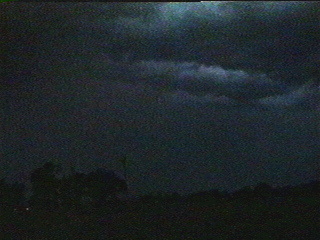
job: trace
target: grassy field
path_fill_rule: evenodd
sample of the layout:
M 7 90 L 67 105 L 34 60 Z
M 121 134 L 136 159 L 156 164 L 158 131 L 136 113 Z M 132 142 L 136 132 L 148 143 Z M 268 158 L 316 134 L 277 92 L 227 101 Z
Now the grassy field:
M 320 240 L 319 199 L 310 197 L 298 197 L 294 199 L 288 199 L 279 203 L 272 203 L 259 200 L 234 200 L 212 201 L 204 199 L 200 201 L 175 201 L 164 203 L 142 203 L 128 204 L 122 212 L 112 213 L 106 208 L 84 212 L 67 209 L 54 211 L 33 210 L 27 213 L 11 213 L 5 210 L 1 211 L 1 220 L 0 239 L 8 240 L 37 239 L 133 239 L 141 240 L 146 239 L 223 239 L 255 239 L 259 240 L 270 239 L 298 239 L 309 239 Z

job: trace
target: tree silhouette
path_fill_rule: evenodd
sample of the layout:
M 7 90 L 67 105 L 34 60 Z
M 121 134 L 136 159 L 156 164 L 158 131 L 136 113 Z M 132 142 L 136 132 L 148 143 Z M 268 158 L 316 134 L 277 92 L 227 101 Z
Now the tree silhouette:
M 32 171 L 31 176 L 32 191 L 33 193 L 31 197 L 30 202 L 32 205 L 37 206 L 44 208 L 49 208 L 51 209 L 57 207 L 59 204 L 59 197 L 60 181 L 56 175 L 60 172 L 61 168 L 60 165 L 55 164 L 51 162 L 47 162 L 41 167 L 37 168 Z
M 61 182 L 60 193 L 60 197 L 62 205 L 66 207 L 74 207 L 76 208 L 81 207 L 83 198 L 85 197 L 86 193 L 86 188 L 87 190 L 86 183 L 87 179 L 86 178 L 86 174 L 82 173 L 74 172 L 74 173 L 67 176 L 61 179 L 60 184 Z
M 100 168 L 95 171 L 88 174 L 87 179 L 86 185 L 88 190 L 87 193 L 89 197 L 93 200 L 95 206 L 99 207 L 105 205 L 109 199 L 111 201 L 115 200 L 115 194 L 127 190 L 127 185 L 125 180 L 119 178 L 113 171 L 109 171 L 102 168 Z

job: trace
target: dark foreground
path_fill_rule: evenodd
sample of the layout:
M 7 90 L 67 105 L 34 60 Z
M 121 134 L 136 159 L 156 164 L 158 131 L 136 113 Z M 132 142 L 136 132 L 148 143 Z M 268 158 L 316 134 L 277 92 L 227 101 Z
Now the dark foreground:
M 298 196 L 285 198 L 259 199 L 233 198 L 214 200 L 205 197 L 184 200 L 182 199 L 163 202 L 148 201 L 125 204 L 115 212 L 107 208 L 93 209 L 85 211 L 81 210 L 62 209 L 54 211 L 32 209 L 24 212 L 14 212 L 5 209 L 1 209 L 0 228 L 0 239 L 6 240 L 67 239 L 124 239 L 128 240 L 135 239 L 141 240 L 146 239 L 174 239 L 254 239 L 260 240 L 269 239 L 281 239 L 300 240 L 305 239 L 320 240 L 320 202 L 318 196 Z

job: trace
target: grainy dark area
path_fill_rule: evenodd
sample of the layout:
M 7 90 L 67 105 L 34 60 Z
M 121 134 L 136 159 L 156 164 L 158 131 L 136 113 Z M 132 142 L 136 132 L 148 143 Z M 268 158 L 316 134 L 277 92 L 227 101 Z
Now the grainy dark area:
M 295 1 L 247 2 L 225 1 L 182 3 L 26 2 L 13 1 L 0 4 L 0 197 L 3 221 L 1 229 L 6 239 L 151 239 L 317 239 L 318 205 L 316 186 L 312 191 L 312 183 L 320 181 L 320 71 L 320 4 L 316 1 Z M 149 195 L 142 201 L 137 198 Z

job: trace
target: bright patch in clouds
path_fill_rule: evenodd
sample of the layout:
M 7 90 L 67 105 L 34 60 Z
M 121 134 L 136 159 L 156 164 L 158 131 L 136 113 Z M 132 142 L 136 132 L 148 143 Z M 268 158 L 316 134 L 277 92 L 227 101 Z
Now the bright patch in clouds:
M 186 16 L 188 14 L 192 14 L 198 16 L 205 17 L 209 15 L 219 15 L 223 14 L 223 10 L 219 7 L 221 3 L 224 3 L 221 1 L 214 1 L 216 2 L 198 3 L 168 3 L 161 6 L 160 11 L 161 11 L 164 18 L 168 20 L 180 20 Z

